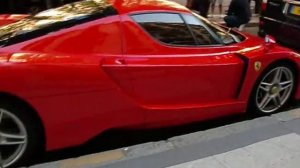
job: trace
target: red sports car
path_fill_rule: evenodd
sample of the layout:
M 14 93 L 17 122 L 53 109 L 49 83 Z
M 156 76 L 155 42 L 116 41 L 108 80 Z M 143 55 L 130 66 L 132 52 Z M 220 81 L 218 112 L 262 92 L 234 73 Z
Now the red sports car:
M 22 19 L 26 17 L 28 17 L 28 15 L 12 15 L 6 14 L 8 15 L 1 15 L 0 13 L 0 26 L 12 23 Z
M 262 39 L 213 24 L 184 7 L 173 2 L 162 0 L 88 0 L 74 3 L 45 11 L 0 28 L 0 151 L 3 167 L 16 166 L 44 150 L 49 151 L 82 144 L 104 131 L 111 129 L 128 129 L 161 127 L 199 121 L 247 111 L 265 114 L 277 112 L 291 99 L 300 99 L 299 80 L 300 54 L 276 45 L 270 38 Z

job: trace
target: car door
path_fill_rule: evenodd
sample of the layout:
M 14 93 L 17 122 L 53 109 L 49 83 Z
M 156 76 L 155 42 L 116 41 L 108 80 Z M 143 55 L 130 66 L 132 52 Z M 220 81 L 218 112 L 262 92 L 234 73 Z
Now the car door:
M 142 107 L 149 110 L 164 110 L 186 108 L 198 108 L 208 106 L 216 106 L 236 102 L 243 75 L 244 62 L 236 55 L 231 52 L 237 48 L 233 47 L 224 47 L 199 19 L 193 18 L 189 22 L 188 18 L 184 20 L 184 16 L 176 13 L 144 13 L 130 16 L 134 21 L 128 21 L 131 18 L 122 18 L 127 21 L 123 24 L 124 40 L 124 58 L 113 61 L 107 61 L 105 64 L 106 70 L 109 74 L 124 91 Z M 191 14 L 186 16 L 194 17 Z
M 283 12 L 285 5 L 285 1 L 283 0 L 268 0 L 267 3 L 267 5 L 265 11 L 262 11 L 262 18 L 264 23 L 264 27 L 265 33 L 275 36 L 278 39 L 282 39 L 282 37 L 283 37 L 281 33 L 282 31 L 282 27 L 286 20 L 286 17 Z
M 282 33 L 286 40 L 288 44 L 299 49 L 300 49 L 298 42 L 300 38 L 300 1 L 296 0 L 294 1 L 287 1 L 283 12 L 286 18 L 286 22 L 285 23 L 282 27 L 283 28 L 281 29 L 286 31 L 282 31 Z

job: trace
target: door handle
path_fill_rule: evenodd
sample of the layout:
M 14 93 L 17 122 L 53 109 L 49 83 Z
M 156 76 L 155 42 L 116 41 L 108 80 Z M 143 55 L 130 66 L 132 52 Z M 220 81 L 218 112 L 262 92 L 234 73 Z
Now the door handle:
M 117 65 L 125 65 L 126 63 L 127 62 L 123 59 L 116 59 L 115 62 Z
M 122 66 L 126 65 L 126 60 L 123 58 L 107 57 L 101 60 L 103 61 L 100 61 L 100 65 L 104 67 L 118 66 Z

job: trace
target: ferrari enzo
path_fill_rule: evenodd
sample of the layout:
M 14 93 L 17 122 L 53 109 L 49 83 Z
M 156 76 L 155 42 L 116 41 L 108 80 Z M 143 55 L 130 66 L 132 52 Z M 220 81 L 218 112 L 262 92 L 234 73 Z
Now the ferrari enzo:
M 300 98 L 299 82 L 300 54 L 275 44 L 271 37 L 262 39 L 214 24 L 174 2 L 162 0 L 84 0 L 41 12 L 37 14 L 0 27 L 0 151 L 3 167 L 13 167 L 23 164 L 41 152 L 50 151 L 82 144 L 105 131 L 112 129 L 142 129 L 182 124 L 245 112 L 264 114 L 271 114 L 277 112 L 291 100 Z
M 28 17 L 28 15 L 0 15 L 0 26 L 7 24 L 9 24 L 17 21 L 26 17 Z

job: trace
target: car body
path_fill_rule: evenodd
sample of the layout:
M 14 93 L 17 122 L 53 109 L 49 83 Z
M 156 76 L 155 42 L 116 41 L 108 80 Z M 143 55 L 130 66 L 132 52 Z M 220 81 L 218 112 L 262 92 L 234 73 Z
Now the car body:
M 300 1 L 298 0 L 289 1 L 281 0 L 267 0 L 263 5 L 262 13 L 260 19 L 259 34 L 263 37 L 266 33 L 275 37 L 277 41 L 287 46 L 300 50 L 299 40 L 300 38 Z
M 258 81 L 264 81 L 263 75 L 275 66 L 285 63 L 294 74 L 285 74 L 286 78 L 294 78 L 287 97 L 300 99 L 300 91 L 297 83 L 300 64 L 299 54 L 257 37 L 214 25 L 205 19 L 192 13 L 186 8 L 173 2 L 161 0 L 145 0 L 139 1 L 121 0 L 95 1 L 83 1 L 42 12 L 34 16 L 0 28 L 0 100 L 0 115 L 12 120 L 20 127 L 21 137 L 26 137 L 27 146 L 20 146 L 20 154 L 16 155 L 14 159 L 8 160 L 6 166 L 12 165 L 23 157 L 29 157 L 32 148 L 38 144 L 44 149 L 48 151 L 79 145 L 84 143 L 103 132 L 112 129 L 142 129 L 176 125 L 215 118 L 223 116 L 245 112 L 249 106 L 249 101 Z M 0 118 L 0 137 L 6 138 L 7 134 L 1 134 L 1 116 Z M 278 88 L 272 86 L 270 93 L 275 93 Z M 286 103 L 285 99 L 278 107 Z M 18 137 L 24 142 L 20 136 L 15 136 L 17 141 Z
M 28 15 L 20 15 L 12 14 L 14 15 L 8 14 L 3 14 L 1 15 L 0 16 L 0 26 L 2 25 L 6 25 L 20 20 L 26 17 L 28 17 Z

